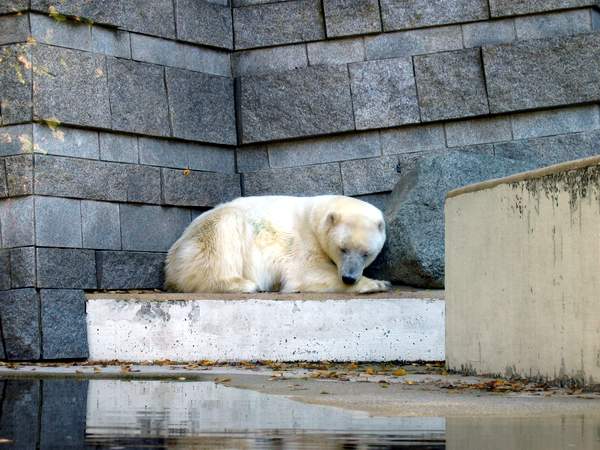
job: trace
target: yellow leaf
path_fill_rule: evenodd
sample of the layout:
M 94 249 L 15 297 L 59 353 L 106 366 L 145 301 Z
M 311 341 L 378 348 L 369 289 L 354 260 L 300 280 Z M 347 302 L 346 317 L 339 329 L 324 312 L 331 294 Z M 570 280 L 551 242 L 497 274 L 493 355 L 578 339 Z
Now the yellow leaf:
M 407 371 L 401 367 L 393 372 L 393 375 L 398 377 L 407 375 Z
M 376 373 L 376 372 L 373 368 L 369 367 L 366 369 L 366 373 L 369 375 L 375 375 Z
M 192 171 L 188 168 L 187 168 L 183 170 L 183 175 L 185 176 L 189 176 L 191 172 Z

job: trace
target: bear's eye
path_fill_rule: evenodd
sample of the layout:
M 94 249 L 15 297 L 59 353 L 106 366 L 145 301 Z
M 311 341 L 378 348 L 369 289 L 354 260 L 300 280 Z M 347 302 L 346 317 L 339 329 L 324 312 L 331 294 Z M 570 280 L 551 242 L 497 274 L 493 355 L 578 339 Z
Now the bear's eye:
M 362 255 L 362 257 L 366 259 L 369 255 L 367 252 L 364 252 Z
M 345 254 L 349 251 L 345 248 L 341 248 L 341 252 L 344 254 Z

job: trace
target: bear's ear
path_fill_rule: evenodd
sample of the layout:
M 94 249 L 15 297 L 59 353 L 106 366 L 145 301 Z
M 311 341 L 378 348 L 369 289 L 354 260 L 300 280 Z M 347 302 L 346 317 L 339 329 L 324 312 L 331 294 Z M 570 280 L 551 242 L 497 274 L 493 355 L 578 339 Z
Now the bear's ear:
M 334 212 L 330 212 L 327 216 L 326 222 L 329 227 L 336 225 L 336 224 L 339 220 L 339 218 L 338 214 Z

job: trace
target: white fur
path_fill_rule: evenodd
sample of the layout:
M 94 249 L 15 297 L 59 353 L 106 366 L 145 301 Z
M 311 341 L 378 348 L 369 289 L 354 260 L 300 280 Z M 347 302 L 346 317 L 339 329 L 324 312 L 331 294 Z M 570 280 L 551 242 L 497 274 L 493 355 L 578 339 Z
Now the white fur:
M 381 211 L 366 202 L 342 196 L 292 197 L 282 196 L 243 197 L 221 205 L 197 217 L 170 249 L 166 263 L 166 289 L 184 292 L 246 292 L 269 291 L 294 292 L 375 292 L 389 289 L 389 283 L 361 276 L 355 284 L 347 285 L 341 281 L 342 268 L 352 267 L 362 274 L 362 269 L 372 262 L 381 249 L 385 240 L 385 230 Z

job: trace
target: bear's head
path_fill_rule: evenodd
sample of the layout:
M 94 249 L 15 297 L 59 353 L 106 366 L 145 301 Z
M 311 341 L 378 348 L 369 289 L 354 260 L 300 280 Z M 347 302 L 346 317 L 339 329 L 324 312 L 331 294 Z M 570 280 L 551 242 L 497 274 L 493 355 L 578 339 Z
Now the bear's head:
M 339 276 L 343 283 L 349 285 L 355 284 L 362 276 L 364 269 L 371 264 L 383 247 L 386 238 L 384 217 L 381 211 L 372 205 L 363 201 L 348 197 L 339 197 L 333 204 L 331 209 L 327 213 L 322 224 L 323 230 L 321 244 L 324 250 L 337 267 Z

